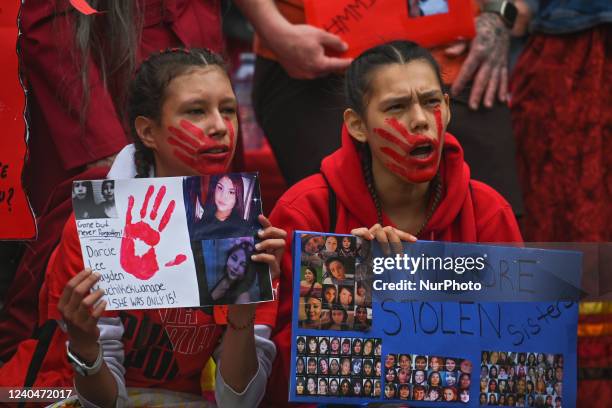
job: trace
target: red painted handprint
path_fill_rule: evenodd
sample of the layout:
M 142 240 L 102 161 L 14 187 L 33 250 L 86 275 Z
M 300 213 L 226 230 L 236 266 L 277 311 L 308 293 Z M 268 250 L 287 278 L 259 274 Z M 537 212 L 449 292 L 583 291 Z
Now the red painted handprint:
M 171 217 L 175 207 L 175 201 L 171 200 L 160 220 L 159 225 L 157 230 L 144 221 L 147 214 L 147 208 L 151 197 L 154 191 L 154 187 L 152 184 L 147 190 L 140 213 L 141 221 L 132 223 L 132 212 L 134 205 L 134 197 L 129 195 L 126 217 L 126 223 L 121 245 L 120 256 L 120 263 L 123 269 L 137 278 L 144 280 L 151 278 L 159 269 L 155 247 L 159 242 L 161 237 L 160 235 L 166 227 Z M 157 217 L 159 208 L 166 192 L 166 187 L 162 186 L 159 190 L 155 198 L 152 210 L 149 217 L 151 221 L 155 221 Z M 136 255 L 135 242 L 138 239 L 150 246 L 149 250 L 143 255 Z M 164 265 L 168 267 L 177 265 L 183 262 L 188 258 L 183 254 L 179 254 L 171 261 Z
M 234 129 L 232 123 L 229 119 L 223 118 L 229 135 L 229 145 L 224 137 L 214 137 L 210 135 L 206 135 L 202 129 L 186 120 L 181 120 L 179 129 L 171 126 L 167 129 L 174 135 L 168 138 L 168 143 L 175 147 L 173 151 L 174 156 L 201 175 L 208 174 L 222 173 L 226 171 L 234 154 L 235 144 L 235 140 Z
M 392 131 L 381 128 L 375 128 L 374 132 L 393 146 L 382 146 L 379 151 L 388 159 L 383 163 L 388 168 L 407 180 L 416 183 L 420 183 L 431 180 L 438 170 L 441 152 L 443 126 L 440 109 L 435 107 L 434 114 L 436 125 L 437 137 L 433 139 L 423 134 L 413 134 L 395 118 L 385 119 Z

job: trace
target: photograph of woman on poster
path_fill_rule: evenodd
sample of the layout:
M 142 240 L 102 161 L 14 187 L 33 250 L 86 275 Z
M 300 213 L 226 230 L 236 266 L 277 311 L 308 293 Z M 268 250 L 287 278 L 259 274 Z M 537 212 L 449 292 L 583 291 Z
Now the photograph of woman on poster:
M 313 297 L 305 297 L 303 305 L 304 309 L 304 313 L 305 319 L 300 321 L 300 326 L 304 328 L 320 328 L 320 322 L 322 310 L 322 304 L 320 299 Z
M 354 277 L 352 268 L 349 272 L 345 258 L 335 257 L 328 257 L 324 264 L 324 277 L 323 284 L 332 284 L 339 285 L 352 283 Z
M 328 338 L 324 337 L 322 338 L 320 338 L 319 345 L 319 351 L 318 351 L 320 355 L 324 355 L 328 354 L 329 350 L 329 342 Z
M 346 236 L 341 238 L 341 244 L 338 250 L 338 255 L 342 257 L 354 257 L 356 256 L 355 239 L 354 237 L 348 237 Z
M 339 294 L 338 298 L 340 306 L 350 311 L 353 307 L 353 290 L 354 290 L 352 286 L 342 286 L 340 287 L 339 288 Z
M 363 350 L 363 356 L 365 357 L 369 357 L 373 355 L 374 349 L 374 342 L 372 339 L 368 339 L 364 341 Z
M 329 373 L 329 364 L 327 359 L 325 358 L 320 358 L 319 361 L 318 374 L 321 375 L 328 375 Z
M 338 381 L 336 378 L 334 378 L 329 381 L 329 395 L 334 396 L 338 395 L 338 390 L 339 386 Z
M 331 339 L 330 346 L 330 354 L 333 355 L 339 355 L 340 353 L 340 341 L 338 337 L 335 337 Z
M 115 180 L 104 180 L 101 184 L 101 195 L 103 200 L 98 204 L 101 213 L 107 218 L 117 218 L 118 216 L 115 201 Z
M 302 357 L 298 357 L 296 361 L 296 374 L 300 375 L 304 375 L 305 373 L 306 368 L 305 367 L 304 358 Z
M 367 397 L 372 395 L 373 388 L 373 384 L 371 380 L 369 379 L 365 379 L 363 385 L 363 395 Z
M 325 328 L 327 330 L 347 330 L 348 326 L 348 314 L 347 310 L 342 307 L 337 305 L 333 305 L 331 311 L 331 320 Z
M 345 379 L 344 378 L 341 382 L 340 387 L 340 396 L 350 396 L 351 390 L 351 388 L 349 380 Z
M 183 184 L 184 188 L 185 204 L 190 237 L 192 241 L 252 235 L 258 227 L 254 221 L 262 208 L 251 204 L 259 193 L 256 188 L 255 176 L 251 175 L 231 174 L 210 176 L 206 190 L 206 194 L 203 207 L 201 204 L 203 196 L 201 191 L 206 178 L 186 177 Z M 254 209 L 257 214 L 252 214 Z
M 373 375 L 373 361 L 369 359 L 364 359 L 363 366 L 363 373 L 364 377 L 372 377 Z
M 254 252 L 254 243 L 244 240 L 229 249 L 227 255 L 221 278 L 218 279 L 210 291 L 210 295 L 215 304 L 239 304 L 248 303 L 260 300 L 259 296 L 253 294 L 253 288 L 256 284 L 256 273 L 255 269 L 251 267 L 250 257 Z
M 72 189 L 72 202 L 76 220 L 84 219 L 101 218 L 106 218 L 106 216 L 102 215 L 100 210 L 96 204 L 94 198 L 92 182 L 90 181 L 74 181 Z
M 305 381 L 303 377 L 298 377 L 296 381 L 296 394 L 299 395 L 304 395 L 305 387 Z
M 357 306 L 355 311 L 355 315 L 353 329 L 359 331 L 368 331 L 371 325 L 371 321 L 368 317 L 368 309 L 363 306 Z
M 302 235 L 301 250 L 301 261 L 302 265 L 307 266 L 309 265 L 317 267 L 321 267 L 323 263 L 319 253 L 324 244 L 324 238 L 320 235 L 314 235 L 306 234 Z
M 317 393 L 317 387 L 316 382 L 314 377 L 308 377 L 307 382 L 307 387 L 306 385 L 308 395 L 316 395 Z
M 324 285 L 323 288 L 323 295 L 324 307 L 328 309 L 331 309 L 333 304 L 337 302 L 337 287 L 334 285 Z
M 307 374 L 312 375 L 316 374 L 317 372 L 317 361 L 315 357 L 310 357 L 308 358 L 307 369 Z
M 371 295 L 368 290 L 364 281 L 356 281 L 355 298 L 355 305 L 362 306 L 371 306 Z
M 321 293 L 322 286 L 317 280 L 317 272 L 315 268 L 308 266 L 303 269 L 303 279 L 300 283 L 300 297 L 320 297 Z
M 338 237 L 334 236 L 326 236 L 325 239 L 325 244 L 323 250 L 321 250 L 320 255 L 323 261 L 331 257 L 337 257 L 338 241 Z

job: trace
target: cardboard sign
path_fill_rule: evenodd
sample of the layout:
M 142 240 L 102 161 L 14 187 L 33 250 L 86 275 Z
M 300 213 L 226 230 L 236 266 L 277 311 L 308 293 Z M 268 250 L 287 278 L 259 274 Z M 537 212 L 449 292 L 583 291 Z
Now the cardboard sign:
M 379 44 L 394 40 L 404 39 L 413 41 L 425 47 L 447 44 L 460 39 L 468 39 L 474 37 L 475 33 L 474 19 L 475 15 L 472 0 L 328 0 L 324 1 L 314 0 L 305 0 L 304 4 L 307 23 L 323 29 L 342 38 L 350 47 L 343 56 L 356 57 L 365 50 Z
M 292 359 L 289 399 L 296 402 L 339 403 L 348 404 L 409 401 L 410 406 L 480 406 L 481 401 L 520 404 L 552 402 L 570 407 L 575 405 L 577 361 L 576 353 L 578 304 L 573 301 L 490 302 L 478 300 L 478 294 L 463 291 L 463 300 L 451 302 L 433 302 L 422 296 L 415 300 L 408 289 L 403 298 L 377 293 L 370 283 L 379 276 L 373 271 L 379 249 L 373 250 L 367 242 L 351 236 L 295 231 L 293 252 L 294 262 L 292 341 Z M 418 242 L 420 252 L 455 257 L 455 267 L 468 252 L 476 258 L 502 250 L 499 246 L 428 242 Z M 580 253 L 537 250 L 539 259 L 558 268 L 555 274 L 575 283 L 580 279 Z M 512 263 L 525 258 L 529 249 L 509 248 L 505 259 Z M 520 291 L 518 285 L 506 291 Z M 555 262 L 560 255 L 566 262 Z M 547 293 L 541 299 L 552 299 Z M 485 282 L 489 274 L 481 276 Z M 440 245 L 447 247 L 441 252 Z
M 73 207 L 85 266 L 102 275 L 96 288 L 102 288 L 110 310 L 185 307 L 258 302 L 272 300 L 271 278 L 267 265 L 250 261 L 250 257 L 255 251 L 256 233 L 260 226 L 256 218 L 262 212 L 258 179 L 257 174 L 243 173 L 197 177 L 79 181 L 73 183 Z
M 21 175 L 26 153 L 26 127 L 24 118 L 25 96 L 18 73 L 18 56 L 16 46 L 18 35 L 17 25 L 20 2 L 16 1 L 2 3 L 0 10 L 0 48 L 2 56 L 0 67 L 0 75 L 2 82 L 0 89 L 0 125 L 2 129 L 2 137 L 0 137 L 0 239 L 34 239 L 36 235 L 35 219 L 21 185 Z

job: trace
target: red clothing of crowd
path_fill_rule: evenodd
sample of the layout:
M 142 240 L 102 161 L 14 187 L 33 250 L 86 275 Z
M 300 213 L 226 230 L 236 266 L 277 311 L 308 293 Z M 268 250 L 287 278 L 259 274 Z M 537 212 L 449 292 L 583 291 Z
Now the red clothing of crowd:
M 113 96 L 104 88 L 98 67 L 89 59 L 89 84 L 90 101 L 83 127 L 80 122 L 82 90 L 76 46 L 74 40 L 74 29 L 77 13 L 67 1 L 28 0 L 22 3 L 20 25 L 21 35 L 19 41 L 24 84 L 28 91 L 29 157 L 24 172 L 25 187 L 37 217 L 39 236 L 26 250 L 7 294 L 0 318 L 0 359 L 6 361 L 13 355 L 19 342 L 32 336 L 36 327 L 39 290 L 41 286 L 47 260 L 59 240 L 61 230 L 71 211 L 70 195 L 72 180 L 105 178 L 107 168 L 86 169 L 86 165 L 117 153 L 128 141 L 121 113 L 113 103 Z M 139 8 L 144 14 L 139 47 L 136 51 L 138 61 L 161 49 L 184 46 L 208 48 L 217 51 L 223 48 L 219 0 L 139 0 Z M 103 14 L 93 18 L 104 18 Z
M 79 52 L 74 40 L 74 33 L 77 11 L 66 1 L 29 0 L 24 2 L 21 11 L 21 31 L 20 46 L 27 89 L 31 91 L 28 97 L 30 136 L 29 142 L 30 154 L 25 175 L 26 187 L 32 204 L 37 215 L 41 215 L 49 197 L 56 185 L 82 171 L 83 166 L 117 153 L 128 143 L 121 108 L 114 105 L 113 99 L 119 96 L 110 94 L 102 83 L 102 75 L 93 58 L 89 58 L 88 68 L 90 101 L 84 123 L 81 128 L 80 120 L 83 86 L 81 82 Z M 223 47 L 218 0 L 201 1 L 187 0 L 139 0 L 138 4 L 143 17 L 143 27 L 136 54 L 138 63 L 153 52 L 172 47 L 205 47 L 219 52 Z M 91 18 L 105 19 L 103 14 Z
M 522 238 L 511 207 L 496 191 L 481 182 L 470 180 L 470 169 L 464 161 L 461 147 L 455 138 L 447 133 L 439 172 L 443 183 L 443 198 L 418 239 L 463 242 L 521 242 Z M 291 241 L 294 229 L 327 232 L 330 227 L 330 217 L 328 203 L 328 187 L 321 173 L 310 177 L 293 186 L 278 202 L 270 217 L 271 222 L 277 227 L 286 230 L 288 234 L 287 248 L 281 265 L 282 273 L 280 280 L 278 321 L 272 337 L 278 348 L 266 396 L 269 406 L 287 406 L 288 376 L 290 368 L 292 285 Z M 374 225 L 377 221 L 376 209 L 367 187 L 363 174 L 359 154 L 351 137 L 344 127 L 342 138 L 342 147 L 323 161 L 321 169 L 337 197 L 337 212 L 336 233 L 348 233 L 355 228 Z M 383 213 L 383 225 L 393 225 L 392 221 Z

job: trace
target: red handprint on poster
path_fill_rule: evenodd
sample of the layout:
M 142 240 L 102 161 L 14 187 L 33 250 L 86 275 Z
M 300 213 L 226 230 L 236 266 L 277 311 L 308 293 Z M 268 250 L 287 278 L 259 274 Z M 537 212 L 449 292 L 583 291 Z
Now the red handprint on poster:
M 175 201 L 171 200 L 161 218 L 156 230 L 152 225 L 157 217 L 159 209 L 166 192 L 166 187 L 162 186 L 158 191 L 149 217 L 150 221 L 145 221 L 149 202 L 154 192 L 154 187 L 152 184 L 147 190 L 140 212 L 141 221 L 137 222 L 133 222 L 132 217 L 132 212 L 134 205 L 134 196 L 129 196 L 128 201 L 128 206 L 126 214 L 126 224 L 121 244 L 120 257 L 120 264 L 124 270 L 139 279 L 146 280 L 152 277 L 159 269 L 156 250 L 156 246 L 160 243 L 161 234 L 168 224 L 175 208 Z M 187 258 L 184 254 L 180 254 L 164 265 L 168 267 L 178 265 L 185 261 Z M 136 255 L 136 239 L 151 247 L 142 255 Z

